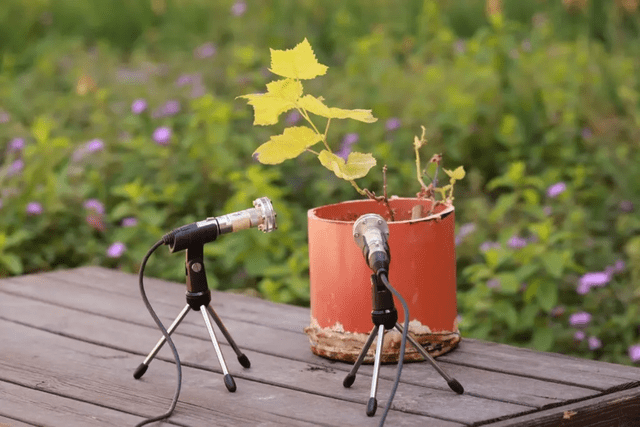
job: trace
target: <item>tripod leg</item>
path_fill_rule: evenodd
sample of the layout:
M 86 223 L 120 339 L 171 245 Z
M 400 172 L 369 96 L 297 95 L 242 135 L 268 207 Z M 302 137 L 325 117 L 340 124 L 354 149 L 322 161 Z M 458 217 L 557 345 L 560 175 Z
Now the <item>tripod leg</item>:
M 369 401 L 368 402 L 366 414 L 370 417 L 374 416 L 377 408 L 377 401 L 376 397 L 378 384 L 378 380 L 383 346 L 384 334 L 385 330 L 384 325 L 378 325 L 378 337 L 376 345 L 376 352 L 374 362 L 374 367 L 372 377 L 372 381 Z
M 374 327 L 370 334 L 361 351 L 354 365 L 343 381 L 343 387 L 348 388 L 353 384 L 355 380 L 357 371 L 363 362 L 370 347 L 377 334 L 377 327 Z
M 210 305 L 207 305 L 206 308 L 208 312 L 214 320 L 220 330 L 226 339 L 229 344 L 237 355 L 239 363 L 245 368 L 250 368 L 250 362 L 246 355 L 244 355 L 235 342 L 221 320 L 217 314 Z
M 447 383 L 452 390 L 459 394 L 463 394 L 464 390 L 461 384 L 455 379 L 451 377 L 437 364 L 435 360 L 424 348 L 420 343 L 416 341 L 410 333 L 407 333 L 407 338 L 409 341 L 425 359 L 431 363 L 431 364 L 436 370 L 447 382 Z M 404 328 L 398 322 L 395 327 L 402 333 Z
M 215 350 L 224 375 L 224 381 L 225 385 L 230 392 L 236 392 L 236 385 L 234 380 L 229 373 L 222 353 L 210 320 L 208 314 L 207 310 L 203 310 L 201 306 L 201 312 Z
M 138 366 L 133 375 L 135 379 L 139 379 L 143 376 L 147 369 L 149 364 L 157 354 L 158 352 L 166 342 L 166 338 L 163 335 L 149 354 L 143 362 Z M 168 334 L 171 335 L 175 330 L 190 310 L 190 306 L 187 304 L 172 323 L 167 330 Z

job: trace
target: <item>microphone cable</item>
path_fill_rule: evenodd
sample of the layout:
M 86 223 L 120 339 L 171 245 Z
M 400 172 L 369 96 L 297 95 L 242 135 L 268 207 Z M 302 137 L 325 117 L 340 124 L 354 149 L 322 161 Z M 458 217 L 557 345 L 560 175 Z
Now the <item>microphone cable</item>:
M 380 420 L 379 427 L 383 427 L 386 418 L 390 409 L 391 405 L 399 384 L 402 370 L 406 345 L 407 335 L 409 327 L 409 310 L 407 304 L 404 299 L 396 289 L 390 285 L 386 272 L 382 272 L 379 276 L 383 283 L 398 299 L 403 307 L 404 315 L 404 324 L 402 334 L 399 357 L 396 377 L 387 404 Z
M 182 376 L 181 363 L 177 350 L 168 332 L 155 312 L 150 303 L 146 295 L 143 282 L 144 270 L 147 262 L 152 253 L 159 247 L 165 244 L 164 240 L 158 240 L 149 250 L 142 261 L 139 272 L 139 288 L 144 304 L 169 345 L 173 354 L 177 370 L 177 386 L 168 411 L 164 414 L 146 419 L 135 425 L 135 427 L 140 427 L 149 423 L 162 420 L 170 417 L 176 407 L 181 389 Z

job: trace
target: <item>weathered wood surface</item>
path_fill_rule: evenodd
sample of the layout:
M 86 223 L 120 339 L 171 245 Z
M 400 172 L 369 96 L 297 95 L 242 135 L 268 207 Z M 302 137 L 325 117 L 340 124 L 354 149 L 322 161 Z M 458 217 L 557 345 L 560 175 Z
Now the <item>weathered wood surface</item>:
M 137 276 L 97 267 L 93 267 L 0 279 L 0 426 L 100 426 L 133 425 L 147 417 L 166 412 L 177 382 L 172 354 L 166 345 L 140 380 L 133 379 L 132 373 L 161 336 L 139 297 Z M 302 331 L 309 321 L 309 309 L 278 304 L 235 294 L 213 292 L 212 306 L 252 363 L 250 369 L 242 369 L 224 338 L 218 335 L 230 371 L 239 387 L 234 394 L 226 391 L 217 358 L 199 313 L 189 313 L 173 336 L 183 364 L 183 385 L 177 409 L 165 425 L 196 426 L 312 426 L 377 426 L 395 377 L 396 365 L 383 365 L 378 392 L 379 410 L 374 419 L 364 415 L 371 382 L 371 366 L 362 366 L 353 387 L 345 389 L 341 382 L 352 365 L 320 358 L 311 353 L 306 335 Z M 465 395 L 455 395 L 429 363 L 405 363 L 400 384 L 386 425 L 461 426 L 465 425 L 528 426 L 640 425 L 640 369 L 517 348 L 464 338 L 458 349 L 437 359 L 441 365 L 465 387 Z M 185 305 L 184 285 L 148 278 L 145 283 L 149 298 L 167 326 Z

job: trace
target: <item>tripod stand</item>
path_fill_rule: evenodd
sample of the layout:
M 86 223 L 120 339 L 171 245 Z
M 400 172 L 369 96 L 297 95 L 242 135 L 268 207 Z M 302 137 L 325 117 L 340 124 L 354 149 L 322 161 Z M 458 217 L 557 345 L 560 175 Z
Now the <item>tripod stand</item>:
M 375 415 L 377 407 L 377 401 L 376 397 L 385 330 L 390 330 L 394 327 L 402 333 L 404 329 L 398 322 L 398 313 L 394 306 L 393 295 L 377 274 L 371 274 L 373 310 L 371 314 L 374 327 L 363 347 L 354 365 L 343 381 L 343 387 L 348 388 L 354 383 L 358 369 L 362 364 L 373 341 L 377 337 L 376 348 L 370 395 L 367 407 L 366 414 L 371 417 Z M 462 385 L 456 380 L 448 375 L 435 361 L 431 355 L 407 332 L 407 339 L 425 359 L 429 361 L 439 374 L 444 378 L 451 389 L 460 395 L 464 392 Z
M 250 361 L 238 347 L 219 317 L 209 304 L 211 300 L 211 293 L 208 286 L 203 261 L 203 244 L 196 244 L 187 248 L 186 253 L 186 282 L 187 286 L 186 299 L 187 303 L 167 330 L 170 336 L 182 321 L 190 310 L 200 311 L 209 334 L 222 370 L 224 375 L 224 382 L 227 389 L 231 392 L 235 392 L 236 386 L 234 379 L 229 373 L 209 316 L 213 318 L 218 327 L 236 354 L 241 365 L 246 368 L 250 368 Z M 147 370 L 150 363 L 167 340 L 163 335 L 143 362 L 138 366 L 133 375 L 135 379 L 141 378 Z

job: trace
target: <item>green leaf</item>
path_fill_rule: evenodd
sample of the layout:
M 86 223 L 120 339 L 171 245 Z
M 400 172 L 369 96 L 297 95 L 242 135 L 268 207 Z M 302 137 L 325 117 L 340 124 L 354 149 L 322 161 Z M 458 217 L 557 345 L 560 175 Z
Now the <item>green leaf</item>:
M 268 92 L 264 94 L 251 94 L 238 97 L 248 99 L 248 104 L 254 106 L 254 125 L 270 125 L 278 122 L 279 115 L 294 108 L 298 99 L 302 95 L 303 89 L 302 84 L 298 81 L 291 79 L 283 79 L 266 84 Z
M 319 159 L 322 165 L 336 174 L 340 178 L 347 180 L 354 180 L 365 176 L 372 167 L 376 165 L 376 161 L 370 153 L 360 153 L 354 152 L 350 153 L 346 161 L 342 158 L 326 150 L 322 150 L 319 155 Z
M 464 170 L 463 166 L 459 166 L 459 167 L 452 171 L 450 170 L 444 169 L 444 172 L 451 178 L 455 180 L 460 180 L 464 178 L 466 174 Z
M 562 253 L 558 251 L 551 251 L 542 255 L 542 261 L 546 271 L 553 277 L 557 279 L 561 277 L 564 270 L 564 262 L 565 260 Z
M 254 157 L 263 164 L 277 164 L 281 163 L 285 160 L 295 158 L 311 146 L 322 140 L 322 136 L 311 129 L 304 126 L 286 128 L 283 134 L 272 136 L 270 140 L 261 145 L 254 153 Z
M 553 333 L 551 329 L 544 327 L 537 327 L 534 331 L 531 343 L 536 350 L 541 351 L 549 351 L 553 345 L 554 339 Z
M 548 313 L 555 307 L 558 301 L 558 288 L 556 284 L 551 281 L 546 280 L 541 282 L 537 290 L 536 294 L 536 298 L 540 307 Z
M 500 285 L 501 285 L 500 289 L 505 293 L 509 294 L 513 294 L 517 292 L 520 288 L 520 282 L 518 282 L 516 275 L 512 273 L 502 273 L 497 276 L 500 281 Z
M 312 79 L 320 75 L 324 75 L 327 71 L 328 67 L 319 63 L 308 40 L 306 38 L 292 49 L 286 50 L 278 50 L 270 49 L 271 53 L 271 66 L 270 71 L 278 75 L 294 79 Z
M 378 120 L 373 116 L 371 110 L 358 109 L 350 110 L 332 107 L 328 107 L 322 102 L 322 98 L 317 98 L 311 95 L 306 95 L 298 101 L 298 106 L 312 113 L 326 118 L 345 119 L 349 118 L 352 119 L 367 123 L 372 123 Z
M 4 254 L 0 254 L 0 264 L 4 264 L 13 275 L 18 275 L 23 273 L 23 265 L 21 259 L 17 255 L 13 254 L 6 253 Z

